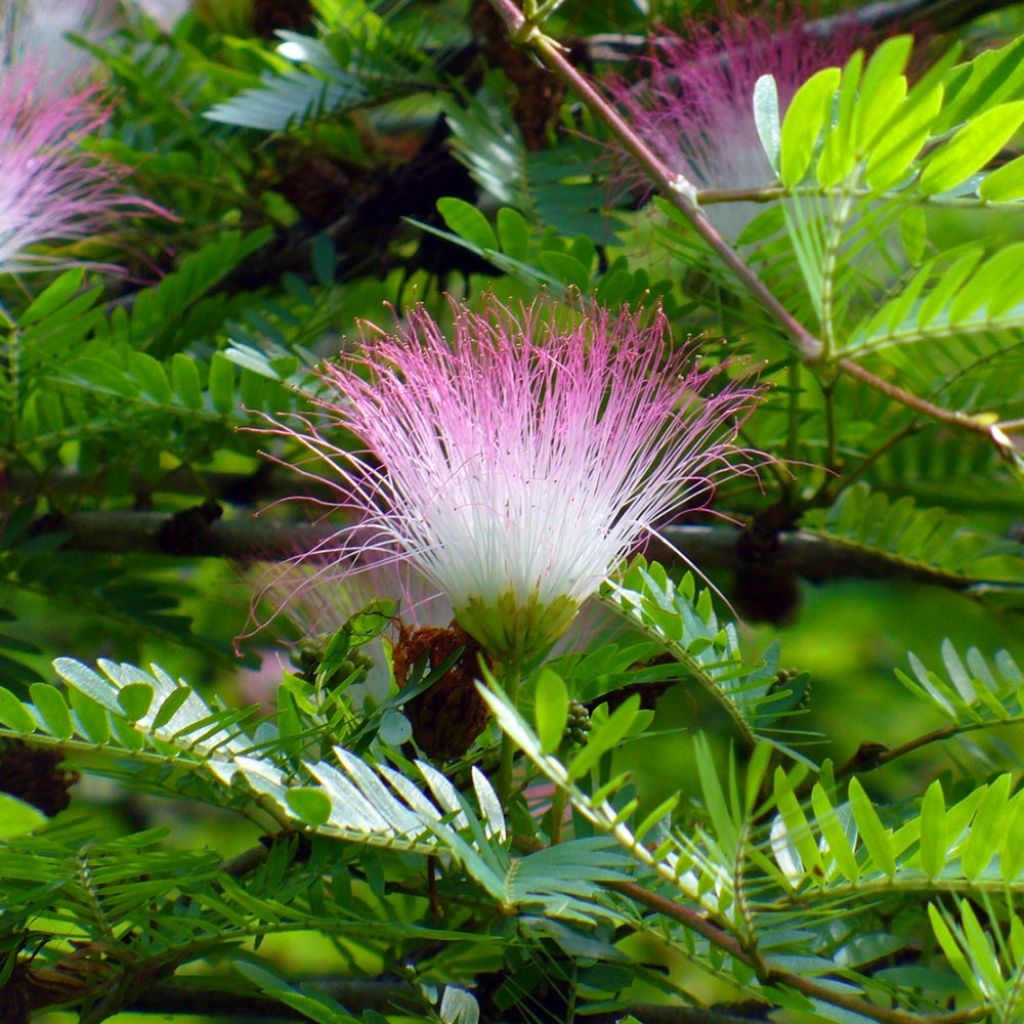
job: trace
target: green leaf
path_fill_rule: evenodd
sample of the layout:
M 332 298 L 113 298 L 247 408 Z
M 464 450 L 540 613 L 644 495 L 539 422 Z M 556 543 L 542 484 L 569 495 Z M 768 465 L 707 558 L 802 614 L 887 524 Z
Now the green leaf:
M 399 711 L 393 708 L 389 708 L 384 713 L 381 719 L 378 734 L 382 742 L 397 749 L 412 738 L 412 727 L 407 717 Z
M 996 952 L 988 935 L 981 926 L 973 909 L 967 899 L 960 901 L 961 918 L 965 943 L 964 948 L 969 952 L 975 973 L 983 983 L 986 994 L 998 994 L 1002 989 L 1004 984 Z
M 936 319 L 949 303 L 975 268 L 982 257 L 983 253 L 979 247 L 972 247 L 951 264 L 937 281 L 930 284 L 927 296 L 922 302 L 918 310 L 916 320 L 918 326 L 924 326 Z M 923 281 L 928 275 L 922 275 Z
M 91 742 L 101 746 L 107 743 L 109 739 L 109 722 L 107 714 L 101 706 L 77 689 L 71 687 L 68 691 L 68 698 L 83 735 Z
M 166 698 L 160 706 L 151 723 L 150 728 L 154 731 L 158 730 L 167 725 L 186 702 L 192 693 L 192 688 L 188 686 L 179 686 Z
M 755 83 L 753 93 L 753 110 L 756 128 L 765 154 L 774 171 L 778 174 L 781 138 L 780 113 L 777 85 L 773 76 L 768 73 L 759 77 Z
M 288 805 L 302 821 L 313 826 L 319 826 L 324 824 L 329 820 L 331 812 L 331 800 L 322 789 L 313 787 L 292 788 L 287 791 L 286 798 Z
M 112 684 L 90 668 L 73 659 L 61 657 L 54 660 L 53 665 L 55 670 L 68 685 L 78 690 L 107 710 L 120 715 L 123 710 L 117 700 L 117 690 Z
M 981 307 L 986 307 L 990 316 L 997 316 L 1016 305 L 1024 296 L 1024 242 L 1018 242 L 1007 246 L 990 258 L 981 263 L 967 284 L 963 286 L 950 305 L 948 320 L 950 324 L 958 324 L 969 318 Z
M 775 677 L 774 659 L 778 656 L 774 646 L 761 662 L 748 664 L 740 647 L 734 623 L 719 621 L 713 609 L 710 594 L 703 589 L 697 597 L 693 576 L 687 572 L 677 583 L 670 580 L 662 566 L 637 557 L 617 581 L 607 583 L 603 596 L 635 625 L 667 648 L 697 683 L 725 708 L 745 737 L 752 743 L 761 737 L 778 746 L 776 741 L 765 735 L 773 724 L 767 715 L 764 722 L 758 721 L 758 712 Z M 801 759 L 802 755 L 786 747 L 788 755 Z M 759 733 L 754 727 L 765 727 Z
M 118 692 L 117 697 L 119 703 L 127 718 L 131 721 L 137 721 L 145 716 L 149 709 L 155 692 L 150 684 L 142 682 L 132 682 L 121 687 Z
M 701 731 L 694 735 L 693 742 L 703 798 L 717 839 L 727 857 L 732 858 L 737 848 L 739 833 L 738 824 L 730 808 L 706 737 Z
M 487 249 L 499 250 L 498 242 L 491 224 L 479 209 L 464 200 L 452 197 L 445 197 L 437 200 L 436 206 L 450 229 L 456 234 L 468 241 L 481 250 Z
M 502 251 L 508 256 L 519 261 L 526 261 L 529 253 L 529 225 L 523 216 L 515 209 L 508 207 L 503 207 L 498 210 L 497 217 L 497 227 Z
M 946 131 L 1000 102 L 1020 94 L 1024 78 L 1024 39 L 1018 38 L 1004 47 L 983 52 L 973 59 L 953 69 L 945 78 L 949 98 L 939 128 Z
M 922 173 L 919 185 L 921 191 L 928 195 L 948 191 L 960 184 L 987 164 L 1000 150 L 1024 121 L 1024 100 L 995 106 L 970 121 L 930 158 Z
M 1002 202 L 1024 198 L 1024 156 L 1019 156 L 993 171 L 986 176 L 979 187 L 979 195 L 981 199 L 992 202 Z
M 233 412 L 235 407 L 235 386 L 234 369 L 231 361 L 222 352 L 214 352 L 211 358 L 209 370 L 209 381 L 208 388 L 215 410 L 219 413 L 226 416 Z
M 182 404 L 190 410 L 200 410 L 203 406 L 202 388 L 198 369 L 193 359 L 180 352 L 173 355 L 171 366 L 171 379 L 174 390 Z
M 365 99 L 366 91 L 355 78 L 346 75 L 340 67 L 332 71 L 332 77 L 343 76 L 341 81 L 329 81 L 306 72 L 296 71 L 277 76 L 266 75 L 260 87 L 243 90 L 225 102 L 219 103 L 204 113 L 203 117 L 226 124 L 279 133 L 294 125 L 322 118 L 338 110 L 344 110 Z
M 758 805 L 763 783 L 771 761 L 773 750 L 772 745 L 763 741 L 757 741 L 747 766 L 744 790 L 744 804 L 745 814 L 749 817 L 753 816 Z
M 670 821 L 672 813 L 678 805 L 683 796 L 682 792 L 676 792 L 648 813 L 636 828 L 635 833 L 637 840 L 642 842 L 649 831 L 659 824 L 664 823 L 666 828 Z
M 854 776 L 849 785 L 849 796 L 851 808 L 862 841 L 876 867 L 891 878 L 895 873 L 895 861 L 892 838 L 881 822 L 875 809 L 858 779 Z
M 337 261 L 337 253 L 332 239 L 329 233 L 325 231 L 320 233 L 314 238 L 310 250 L 310 259 L 315 278 L 322 287 L 329 287 L 334 284 Z
M 812 832 L 803 809 L 793 792 L 793 786 L 782 766 L 776 768 L 774 775 L 774 793 L 779 815 L 785 827 L 785 839 L 798 853 L 805 874 L 817 874 L 820 883 L 824 883 L 821 873 L 821 858 L 816 840 Z
M 5 792 L 0 792 L 0 842 L 29 833 L 45 825 L 47 821 L 45 815 L 36 808 Z
M 37 723 L 21 701 L 8 690 L 0 688 L 0 721 L 16 733 L 28 735 L 37 731 Z
M 929 879 L 935 879 L 939 876 L 946 862 L 947 846 L 945 807 L 943 790 L 940 782 L 936 779 L 929 786 L 923 799 L 920 817 L 920 855 L 922 868 Z
M 160 404 L 170 405 L 173 399 L 170 384 L 163 366 L 157 359 L 144 352 L 131 352 L 129 356 L 130 371 L 144 392 Z
M 801 182 L 810 164 L 816 141 L 829 113 L 832 98 L 841 79 L 840 68 L 831 67 L 817 72 L 802 85 L 793 98 L 786 113 L 781 130 L 780 163 L 780 174 L 783 184 L 792 189 Z
M 398 610 L 398 603 L 392 598 L 382 598 L 372 601 L 350 618 L 346 624 L 349 634 L 351 648 L 356 648 L 372 641 L 382 634 L 393 622 Z
M 68 739 L 74 734 L 69 710 L 62 693 L 55 687 L 47 683 L 35 683 L 30 686 L 30 696 L 33 703 L 40 713 L 49 731 L 59 739 Z
M 584 292 L 588 291 L 591 277 L 589 269 L 582 264 L 577 258 L 567 253 L 552 251 L 544 251 L 539 254 L 538 262 L 542 268 L 564 284 L 570 285 Z
M 1000 838 L 1000 871 L 1004 881 L 1011 883 L 1017 881 L 1024 867 L 1024 801 L 1015 800 L 1012 814 L 1003 834 Z
M 876 48 L 866 67 L 861 84 L 856 116 L 856 144 L 859 151 L 871 144 L 885 125 L 887 117 L 906 96 L 906 80 L 903 75 L 914 41 L 911 35 L 901 35 L 888 38 Z
M 568 693 L 564 682 L 558 674 L 550 669 L 544 667 L 538 678 L 535 691 L 535 720 L 542 751 L 546 753 L 556 753 L 562 741 L 568 717 Z
M 622 268 L 617 268 L 601 276 L 595 292 L 596 299 L 602 304 L 609 307 L 617 306 L 632 296 L 635 290 L 635 283 L 636 279 L 630 271 Z
M 836 811 L 821 784 L 816 782 L 812 790 L 812 805 L 818 826 L 828 845 L 828 849 L 842 874 L 850 881 L 855 883 L 861 875 L 855 852 L 840 822 Z
M 235 960 L 234 965 L 235 969 L 258 988 L 272 998 L 296 1010 L 318 1024 L 360 1024 L 359 1019 L 350 1014 L 326 993 L 311 991 L 302 993 L 288 984 L 271 971 L 255 964 Z
M 923 258 L 928 239 L 927 218 L 923 210 L 918 207 L 908 207 L 904 212 L 900 220 L 900 236 L 907 258 L 912 265 L 920 263 Z
M 831 187 L 847 177 L 853 169 L 857 153 L 854 136 L 854 123 L 855 103 L 863 65 L 863 52 L 858 50 L 850 57 L 842 71 L 838 100 L 838 115 L 826 136 L 816 170 L 818 182 L 825 187 Z
M 904 101 L 899 117 L 895 119 L 872 147 L 867 163 L 866 180 L 870 188 L 880 191 L 890 188 L 907 175 L 910 166 L 927 140 L 931 127 L 941 111 L 944 94 L 942 84 L 936 84 L 930 91 L 920 98 L 913 94 Z
M 972 992 L 980 998 L 984 998 L 973 969 L 963 954 L 960 946 L 946 922 L 943 918 L 940 910 L 933 904 L 929 904 L 928 909 L 929 919 L 934 933 L 948 962 Z
M 1008 802 L 1012 780 L 1010 775 L 1006 772 L 988 786 L 983 799 L 976 813 L 961 853 L 961 870 L 965 878 L 973 881 L 979 877 L 997 853 L 1002 830 L 998 826 L 1000 817 L 1004 812 Z
M 59 275 L 29 306 L 18 319 L 18 325 L 23 328 L 45 318 L 66 303 L 81 288 L 84 278 L 84 271 L 79 268 L 72 268 Z

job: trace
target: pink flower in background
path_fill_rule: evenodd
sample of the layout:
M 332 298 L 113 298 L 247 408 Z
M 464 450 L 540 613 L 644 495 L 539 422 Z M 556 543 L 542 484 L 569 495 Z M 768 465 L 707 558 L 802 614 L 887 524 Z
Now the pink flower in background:
M 119 175 L 110 168 L 89 158 L 78 149 L 80 138 L 99 129 L 107 117 L 90 92 L 50 96 L 46 104 L 37 104 L 35 97 L 39 73 L 21 67 L 17 74 L 6 74 L 0 81 L 0 272 L 27 271 L 54 264 L 27 250 L 44 241 L 85 237 L 94 232 L 113 213 L 124 206 L 126 199 L 118 190 Z
M 4 24 L 0 28 L 0 35 L 7 60 L 5 65 L 23 63 L 41 73 L 35 87 L 43 89 L 43 97 L 65 90 L 83 79 L 95 65 L 95 58 L 88 50 L 72 41 L 69 36 L 83 36 L 95 42 L 114 29 L 121 13 L 121 4 L 116 0 L 2 0 Z
M 753 95 L 756 82 L 763 74 L 774 77 L 782 116 L 800 84 L 823 67 L 843 64 L 860 42 L 853 30 L 823 38 L 810 34 L 800 23 L 783 25 L 780 17 L 772 23 L 732 15 L 713 29 L 695 24 L 687 28 L 685 37 L 662 31 L 654 41 L 644 77 L 635 82 L 613 77 L 604 84 L 629 117 L 630 125 L 667 165 L 701 188 L 737 189 L 764 186 L 777 179 L 759 138 L 753 111 Z M 724 235 L 733 241 L 758 208 L 753 203 L 710 204 L 706 210 Z
M 107 4 L 72 1 L 65 4 L 14 5 L 5 12 L 7 19 L 0 31 L 0 272 L 23 272 L 82 262 L 31 251 L 41 243 L 82 239 L 98 234 L 119 217 L 144 212 L 170 216 L 166 211 L 121 189 L 129 170 L 93 156 L 79 146 L 84 138 L 101 131 L 109 116 L 94 87 L 81 85 L 91 57 L 84 51 L 74 49 L 53 31 L 40 36 L 47 12 L 54 22 L 49 28 L 82 31 L 100 19 Z M 86 62 L 60 56 L 82 52 Z
M 692 347 L 672 351 L 665 319 L 659 312 L 646 325 L 640 313 L 611 314 L 593 304 L 581 316 L 540 301 L 513 311 L 491 299 L 479 315 L 454 302 L 452 340 L 421 306 L 395 332 L 368 340 L 362 356 L 322 372 L 332 395 L 321 401 L 322 423 L 303 419 L 298 427 L 277 424 L 272 432 L 295 438 L 328 467 L 327 475 L 302 466 L 299 471 L 336 489 L 339 507 L 357 514 L 360 526 L 338 533 L 333 555 L 345 565 L 358 556 L 409 560 L 450 602 L 456 621 L 495 658 L 515 660 L 537 656 L 566 631 L 580 606 L 622 558 L 667 515 L 708 502 L 719 477 L 752 470 L 746 453 L 734 445 L 738 424 L 754 403 L 757 389 L 730 381 L 708 395 L 716 370 L 697 370 Z M 354 434 L 366 447 L 360 454 L 347 451 L 344 434 Z

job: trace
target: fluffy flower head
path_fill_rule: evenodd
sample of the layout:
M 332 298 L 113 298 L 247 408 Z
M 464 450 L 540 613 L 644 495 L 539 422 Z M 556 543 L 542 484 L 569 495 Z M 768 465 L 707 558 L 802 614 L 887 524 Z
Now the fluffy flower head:
M 771 183 L 776 176 L 760 143 L 753 111 L 753 88 L 763 74 L 774 77 L 782 113 L 801 84 L 815 72 L 844 62 L 858 45 L 855 31 L 817 37 L 799 23 L 766 22 L 731 14 L 713 29 L 694 23 L 681 35 L 660 31 L 647 64 L 647 74 L 636 83 L 613 77 L 606 82 L 609 92 L 627 113 L 632 127 L 668 166 L 703 188 L 729 189 L 754 188 Z M 720 231 L 734 239 L 756 208 L 748 204 L 716 204 L 708 208 Z
M 322 402 L 325 424 L 280 428 L 330 463 L 341 504 L 359 513 L 360 526 L 338 536 L 337 555 L 344 559 L 369 552 L 411 560 L 450 602 L 457 622 L 496 658 L 517 659 L 538 655 L 566 631 L 580 606 L 628 551 L 668 514 L 708 501 L 716 478 L 749 468 L 733 444 L 738 420 L 754 401 L 755 389 L 730 382 L 712 396 L 704 395 L 714 371 L 697 370 L 692 350 L 672 350 L 662 314 L 645 324 L 642 315 L 626 311 L 616 317 L 593 305 L 566 327 L 546 302 L 513 311 L 492 300 L 480 315 L 455 303 L 452 341 L 422 307 L 413 311 L 398 333 L 372 338 L 359 359 L 323 371 L 333 396 Z M 366 452 L 352 455 L 330 438 L 340 429 L 361 438 Z
M 94 88 L 80 84 L 85 64 L 64 59 L 61 69 L 48 66 L 62 51 L 54 50 L 55 41 L 36 38 L 34 27 L 46 10 L 24 12 L 17 3 L 8 14 L 14 24 L 0 27 L 0 272 L 22 272 L 61 264 L 31 251 L 37 244 L 57 240 L 72 240 L 92 236 L 121 214 L 145 211 L 166 214 L 156 206 L 120 190 L 127 170 L 94 158 L 79 148 L 83 138 L 99 131 L 109 117 Z M 58 28 L 70 17 L 74 28 L 84 28 L 100 6 L 78 0 L 62 9 Z
M 104 36 L 115 27 L 120 6 L 117 0 L 3 0 L 3 23 L 0 27 L 0 39 L 5 50 L 8 64 L 23 62 L 33 67 L 44 69 L 47 91 L 53 93 L 68 87 L 88 74 L 95 63 L 91 54 L 84 48 L 72 42 L 69 35 L 81 35 L 95 40 Z

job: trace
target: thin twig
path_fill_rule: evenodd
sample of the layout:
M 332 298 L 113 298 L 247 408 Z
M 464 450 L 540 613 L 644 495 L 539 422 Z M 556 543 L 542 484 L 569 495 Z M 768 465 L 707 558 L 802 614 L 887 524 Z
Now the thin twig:
M 827 477 L 813 499 L 812 504 L 818 506 L 831 504 L 840 493 L 845 490 L 860 477 L 878 460 L 904 440 L 922 429 L 922 422 L 914 421 L 897 431 L 878 447 L 870 452 L 843 476 Z
M 826 354 L 826 344 L 793 316 L 736 251 L 718 232 L 699 205 L 699 193 L 695 185 L 681 173 L 671 168 L 649 147 L 588 78 L 575 67 L 559 44 L 543 33 L 540 26 L 529 21 L 513 0 L 489 0 L 506 24 L 512 39 L 531 49 L 565 85 L 573 89 L 595 116 L 606 125 L 626 151 L 631 154 L 652 182 L 684 217 L 720 259 L 793 341 L 802 361 L 810 365 L 819 364 Z M 875 375 L 849 359 L 840 359 L 836 364 L 840 370 L 898 402 L 940 421 L 984 436 L 991 442 L 990 425 L 972 416 L 936 405 Z
M 961 734 L 996 727 L 1019 725 L 1024 723 L 1024 715 L 1019 715 L 1010 718 L 966 723 L 955 723 L 930 731 L 892 748 L 870 741 L 863 742 L 851 757 L 835 771 L 836 778 L 876 769 L 932 743 L 941 742 Z
M 576 69 L 558 44 L 529 23 L 513 0 L 490 0 L 491 4 L 504 20 L 513 38 L 532 48 L 564 83 L 575 91 L 596 116 L 607 125 L 631 155 L 643 166 L 650 178 L 744 285 L 796 343 L 804 360 L 812 363 L 822 355 L 823 344 L 795 318 L 764 284 L 730 244 L 724 240 L 695 201 L 696 188 L 685 176 L 669 167 L 653 152 L 584 75 Z
M 768 967 L 767 975 L 759 979 L 766 985 L 780 985 L 796 990 L 811 998 L 864 1016 L 884 1024 L 959 1024 L 982 1019 L 989 1012 L 981 1006 L 970 1010 L 939 1014 L 916 1014 L 901 1010 L 881 1007 L 811 979 L 773 968 L 748 953 L 734 936 L 715 925 L 698 912 L 631 882 L 611 882 L 608 886 L 697 932 L 713 944 L 753 969 Z
M 801 34 L 818 39 L 826 39 L 854 32 L 859 38 L 862 34 L 880 31 L 890 33 L 923 25 L 934 31 L 948 31 L 991 11 L 1016 4 L 1020 0 L 878 0 L 878 2 L 856 5 L 832 15 L 808 21 L 798 27 Z M 619 62 L 635 60 L 649 52 L 652 38 L 648 35 L 619 33 L 603 33 L 589 36 L 575 44 L 589 61 Z
M 840 359 L 837 364 L 842 371 L 886 395 L 895 401 L 943 423 L 981 435 L 991 441 L 990 424 L 981 418 L 942 407 L 928 401 L 872 373 L 849 359 Z

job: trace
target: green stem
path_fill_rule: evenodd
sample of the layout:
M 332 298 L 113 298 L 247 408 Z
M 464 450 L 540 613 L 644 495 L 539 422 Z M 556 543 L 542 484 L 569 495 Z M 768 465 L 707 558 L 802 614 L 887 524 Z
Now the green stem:
M 800 420 L 801 365 L 797 360 L 790 364 L 787 373 L 788 402 L 787 415 L 786 457 L 787 463 L 796 464 L 799 442 Z
M 513 41 L 530 49 L 564 83 L 575 92 L 592 113 L 605 125 L 644 170 L 649 178 L 684 217 L 750 293 L 793 341 L 802 362 L 811 366 L 822 362 L 828 354 L 824 343 L 792 314 L 736 251 L 716 230 L 699 205 L 703 194 L 683 174 L 675 172 L 651 149 L 586 76 L 576 69 L 561 46 L 542 32 L 539 22 L 525 16 L 514 0 L 490 0 L 490 4 L 504 20 Z M 941 407 L 889 382 L 865 369 L 849 358 L 840 358 L 835 364 L 844 373 L 895 401 L 941 422 L 994 440 L 985 419 Z M 540 15 L 542 7 L 533 7 L 532 11 Z
M 567 803 L 567 790 L 557 786 L 549 813 L 550 821 L 549 833 L 551 846 L 558 845 L 561 841 L 561 836 L 565 811 Z
M 685 176 L 669 167 L 639 136 L 625 118 L 621 116 L 586 76 L 576 69 L 559 44 L 545 35 L 537 22 L 526 17 L 513 0 L 490 0 L 492 6 L 504 20 L 514 41 L 529 48 L 568 86 L 573 89 L 583 102 L 610 130 L 644 170 L 661 192 L 683 215 L 702 238 L 762 306 L 794 341 L 803 360 L 809 364 L 819 360 L 823 352 L 823 343 L 792 315 L 735 250 L 717 231 L 697 203 L 697 188 Z
M 502 738 L 499 769 L 496 787 L 496 793 L 503 807 L 507 809 L 510 799 L 515 745 L 508 734 L 503 734 Z M 511 704 L 516 706 L 521 680 L 521 671 L 519 665 L 510 665 L 506 674 L 501 681 Z

